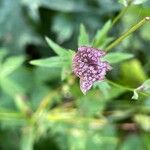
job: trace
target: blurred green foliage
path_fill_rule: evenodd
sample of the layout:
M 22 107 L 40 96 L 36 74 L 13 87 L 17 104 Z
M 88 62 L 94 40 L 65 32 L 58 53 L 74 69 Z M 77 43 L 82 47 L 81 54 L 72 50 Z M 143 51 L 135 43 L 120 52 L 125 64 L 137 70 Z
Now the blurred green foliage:
M 150 85 L 149 81 L 150 75 L 150 55 L 149 51 L 150 43 L 150 23 L 147 23 L 112 50 L 104 59 L 110 62 L 114 69 L 109 73 L 105 82 L 99 82 L 95 84 L 93 89 L 85 95 L 80 92 L 78 80 L 72 73 L 71 68 L 71 60 L 78 46 L 84 45 L 97 47 L 104 49 L 115 39 L 121 35 L 140 20 L 150 15 L 150 1 L 142 0 L 134 0 L 120 20 L 113 25 L 113 21 L 120 12 L 125 9 L 129 2 L 126 0 L 63 0 L 1 0 L 0 3 L 0 150 L 63 150 L 126 150 L 150 150 L 150 146 L 149 142 L 150 136 Z M 30 64 L 39 65 L 34 66 Z

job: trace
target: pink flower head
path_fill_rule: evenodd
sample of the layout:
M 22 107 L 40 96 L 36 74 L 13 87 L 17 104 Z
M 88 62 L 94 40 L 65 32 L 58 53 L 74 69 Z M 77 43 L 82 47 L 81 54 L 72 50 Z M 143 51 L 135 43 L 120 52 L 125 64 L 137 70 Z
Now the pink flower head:
M 111 67 L 108 62 L 104 61 L 101 61 L 100 58 L 104 56 L 106 54 L 104 51 L 90 47 L 83 46 L 78 48 L 78 52 L 76 54 L 73 59 L 73 71 L 77 77 L 78 76 L 80 79 L 80 87 L 81 91 L 85 94 L 92 86 L 94 82 L 104 80 L 105 76 L 107 71 L 111 70 Z

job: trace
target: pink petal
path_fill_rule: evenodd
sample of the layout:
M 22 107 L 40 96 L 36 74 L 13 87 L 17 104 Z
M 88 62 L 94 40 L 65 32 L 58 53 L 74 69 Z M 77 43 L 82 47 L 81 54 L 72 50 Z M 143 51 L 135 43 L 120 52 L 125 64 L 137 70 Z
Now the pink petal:
M 90 89 L 92 86 L 93 82 L 91 81 L 80 79 L 80 88 L 84 95 L 85 95 L 88 90 L 90 90 Z

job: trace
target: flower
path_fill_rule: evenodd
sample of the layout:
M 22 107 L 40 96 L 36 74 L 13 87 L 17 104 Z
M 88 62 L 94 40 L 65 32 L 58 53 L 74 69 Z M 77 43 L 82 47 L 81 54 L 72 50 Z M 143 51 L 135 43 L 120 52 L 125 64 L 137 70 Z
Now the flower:
M 105 79 L 106 72 L 112 69 L 108 62 L 104 61 L 101 61 L 100 58 L 104 56 L 106 53 L 103 51 L 95 48 L 83 46 L 78 48 L 78 52 L 76 54 L 73 59 L 73 70 L 74 74 L 80 78 L 80 88 L 84 95 L 87 91 L 91 89 L 92 85 L 97 81 L 101 81 Z

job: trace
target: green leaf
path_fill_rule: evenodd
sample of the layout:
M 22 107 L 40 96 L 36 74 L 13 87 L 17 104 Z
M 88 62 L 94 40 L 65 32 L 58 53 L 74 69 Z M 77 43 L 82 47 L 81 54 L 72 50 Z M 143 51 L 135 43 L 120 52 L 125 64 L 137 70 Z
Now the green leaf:
M 8 52 L 7 53 L 7 49 L 3 48 L 0 48 L 0 64 L 1 62 L 5 56 L 6 56 Z
M 93 9 L 92 8 L 87 6 L 86 4 L 85 6 L 85 3 L 78 1 L 62 0 L 64 1 L 60 0 L 35 0 L 31 2 L 30 0 L 23 0 L 21 1 L 23 5 L 23 6 L 28 8 L 28 12 L 31 17 L 35 20 L 39 20 L 40 19 L 38 9 L 40 8 L 38 7 L 43 7 L 48 9 L 60 12 L 67 12 L 65 13 L 74 12 L 92 12 Z
M 28 113 L 32 113 L 32 112 L 28 105 L 27 104 L 28 101 L 26 101 L 25 96 L 20 94 L 17 94 L 14 99 L 15 99 L 15 102 L 16 106 L 20 112 L 21 111 L 24 115 L 31 115 Z
M 66 55 L 67 54 L 67 50 L 58 45 L 57 44 L 47 37 L 45 37 L 45 39 L 47 42 L 50 48 L 52 48 L 55 53 L 62 56 L 62 55 Z
M 144 82 L 144 83 L 134 90 L 133 94 L 132 99 L 138 99 L 139 95 L 138 97 L 138 92 L 145 92 L 150 94 L 150 79 L 149 79 Z
M 24 93 L 24 91 L 23 87 L 18 84 L 11 79 L 7 77 L 3 78 L 2 79 L 0 82 L 1 87 L 4 92 L 13 97 L 14 97 L 18 94 L 20 94 Z
M 6 59 L 6 60 L 2 65 L 2 67 L 0 71 L 1 72 L 1 76 L 4 76 L 2 77 L 7 76 L 13 72 L 19 67 L 20 67 L 23 62 L 24 62 L 25 58 L 22 56 L 12 56 L 14 57 L 10 57 Z
M 62 82 L 64 80 L 71 74 L 72 70 L 70 66 L 66 66 L 62 68 L 61 77 Z
M 138 93 L 137 89 L 136 88 L 133 92 L 133 94 L 132 99 L 133 99 L 137 100 L 139 96 Z
M 143 3 L 147 1 L 148 0 L 119 0 L 119 2 L 125 6 L 127 6 L 131 3 L 135 5 L 138 5 Z
M 70 63 L 70 60 L 69 59 L 65 59 L 62 57 L 54 56 L 56 57 L 51 57 L 49 58 L 36 60 L 30 61 L 30 64 L 39 66 L 44 67 L 61 67 L 61 68 L 66 65 Z
M 24 128 L 23 127 L 22 134 L 20 142 L 20 150 L 33 150 L 34 143 L 35 137 L 34 131 L 32 126 L 28 126 Z
M 93 45 L 92 43 L 93 47 L 99 47 L 104 43 L 107 38 L 107 34 L 111 26 L 111 21 L 110 20 L 106 22 L 102 28 L 103 29 L 98 30 L 95 37 L 94 36 Z
M 39 44 L 43 41 L 41 39 L 32 27 L 31 25 L 32 24 L 27 21 L 27 17 L 26 13 L 23 13 L 22 4 L 21 6 L 22 1 L 20 1 L 16 0 L 12 2 L 11 0 L 0 0 L 0 15 L 1 13 L 0 22 L 0 28 L 1 26 L 0 35 L 0 39 L 5 42 L 3 42 L 3 46 L 6 47 L 11 50 L 12 54 L 15 51 L 20 51 L 24 50 L 24 46 L 28 43 Z
M 106 61 L 107 61 L 112 64 L 119 63 L 128 59 L 129 59 L 133 58 L 133 54 L 127 53 L 117 52 L 113 52 L 115 53 L 109 53 L 102 59 Z
M 84 25 L 82 23 L 80 26 L 80 33 L 78 39 L 78 46 L 80 47 L 81 46 L 85 46 L 89 45 L 89 37 L 88 33 L 87 33 Z
M 61 43 L 68 40 L 72 35 L 74 30 L 74 28 L 73 30 L 74 26 L 67 14 L 59 14 L 55 16 L 52 23 L 52 30 L 56 33 L 57 37 L 56 41 L 57 40 L 60 44 Z
M 144 130 L 146 131 L 150 131 L 150 124 L 149 126 L 150 121 L 150 117 L 147 115 L 140 114 L 136 114 L 134 117 L 134 121 Z
M 135 59 L 131 59 L 131 60 L 123 62 L 120 66 L 120 73 L 121 79 L 122 77 L 121 83 L 127 86 L 130 85 L 130 87 L 135 87 L 139 85 L 139 84 L 144 82 L 147 78 L 147 75 L 146 75 L 140 62 L 138 61 L 140 60 Z
M 142 141 L 140 137 L 141 136 L 139 136 L 135 134 L 130 134 L 132 135 L 128 135 L 122 144 L 121 143 L 120 150 L 133 150 L 134 149 L 139 150 L 143 149 L 143 146 L 141 141 Z

